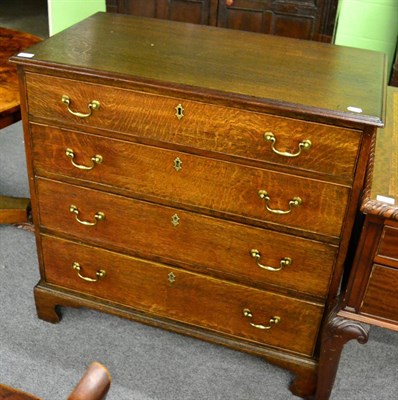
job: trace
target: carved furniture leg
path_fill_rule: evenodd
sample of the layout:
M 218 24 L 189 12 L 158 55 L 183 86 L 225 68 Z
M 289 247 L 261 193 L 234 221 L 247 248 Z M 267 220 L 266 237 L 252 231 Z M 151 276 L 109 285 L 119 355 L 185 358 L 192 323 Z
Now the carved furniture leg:
M 318 380 L 315 400 L 328 400 L 330 396 L 333 387 L 341 354 L 343 347 L 349 340 L 356 339 L 359 343 L 364 344 L 368 341 L 368 337 L 369 327 L 363 325 L 359 322 L 339 317 L 334 310 L 328 320 L 323 332 L 321 342 L 321 348 L 318 373 Z
M 309 369 L 307 370 L 303 369 L 302 371 L 297 371 L 295 377 L 290 384 L 289 389 L 294 395 L 305 399 L 309 399 L 313 398 L 314 393 L 317 382 L 317 376 L 315 371 Z

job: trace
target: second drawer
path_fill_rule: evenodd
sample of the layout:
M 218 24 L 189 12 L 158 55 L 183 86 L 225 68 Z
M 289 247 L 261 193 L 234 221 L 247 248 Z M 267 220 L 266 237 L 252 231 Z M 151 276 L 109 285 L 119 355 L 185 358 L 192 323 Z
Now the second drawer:
M 275 285 L 322 297 L 326 296 L 337 250 L 336 246 L 219 219 L 177 209 L 158 205 L 45 179 L 39 178 L 37 182 L 38 186 L 41 224 L 45 228 L 68 235 L 93 244 L 104 245 L 131 252 L 141 257 L 150 258 L 181 265 L 190 265 L 193 269 L 214 271 L 213 274 L 226 275 L 235 280 L 256 285 Z M 97 213 L 103 213 L 104 219 L 99 218 Z M 71 206 L 76 206 L 71 212 Z

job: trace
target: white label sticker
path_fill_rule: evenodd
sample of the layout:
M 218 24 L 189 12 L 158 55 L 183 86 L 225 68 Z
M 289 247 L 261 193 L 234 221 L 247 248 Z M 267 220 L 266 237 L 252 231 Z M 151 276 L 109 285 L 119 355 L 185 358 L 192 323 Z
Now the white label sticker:
M 379 202 L 380 201 L 393 205 L 395 204 L 395 199 L 393 198 L 388 197 L 380 195 L 377 195 L 376 198 Z
M 361 113 L 364 111 L 361 108 L 352 106 L 350 106 L 346 108 L 348 109 L 346 110 L 357 113 Z
M 35 54 L 22 52 L 20 53 L 16 56 L 27 58 L 32 58 L 35 56 L 33 55 Z

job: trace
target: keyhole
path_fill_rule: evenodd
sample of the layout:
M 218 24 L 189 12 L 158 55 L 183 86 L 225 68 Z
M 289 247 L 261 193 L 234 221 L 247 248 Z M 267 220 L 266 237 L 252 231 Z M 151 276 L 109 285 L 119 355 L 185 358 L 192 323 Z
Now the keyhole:
M 180 219 L 178 215 L 176 214 L 174 214 L 171 218 L 171 222 L 175 227 L 179 225 L 180 221 Z
M 176 278 L 175 274 L 172 272 L 171 271 L 168 275 L 168 280 L 171 284 L 175 282 Z
M 174 161 L 174 167 L 177 172 L 181 170 L 182 168 L 182 161 L 178 156 Z
M 183 118 L 184 114 L 184 109 L 182 105 L 180 104 L 179 104 L 175 107 L 176 111 L 176 116 L 180 121 Z

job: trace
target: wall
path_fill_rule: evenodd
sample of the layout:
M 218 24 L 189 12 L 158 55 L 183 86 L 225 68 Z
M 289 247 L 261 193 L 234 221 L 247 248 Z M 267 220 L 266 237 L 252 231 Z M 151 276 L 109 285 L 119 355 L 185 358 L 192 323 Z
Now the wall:
M 335 44 L 361 48 L 385 52 L 388 57 L 390 72 L 396 46 L 398 33 L 398 0 L 339 0 L 339 6 L 337 26 L 335 34 Z
M 59 32 L 89 16 L 98 11 L 105 11 L 106 7 L 105 0 L 48 0 L 49 28 L 50 37 L 51 36 Z

